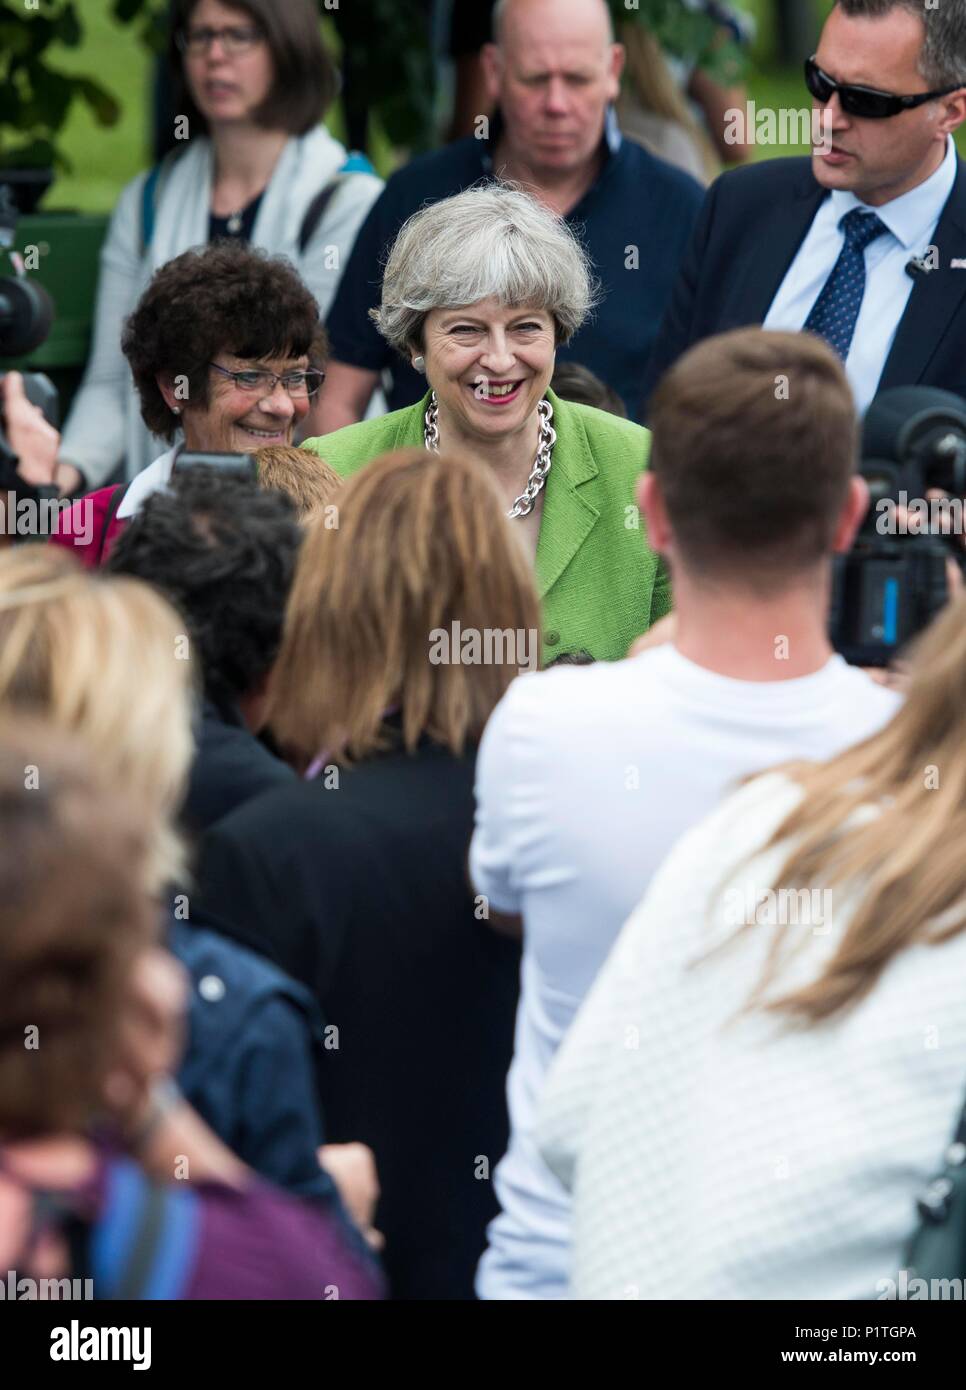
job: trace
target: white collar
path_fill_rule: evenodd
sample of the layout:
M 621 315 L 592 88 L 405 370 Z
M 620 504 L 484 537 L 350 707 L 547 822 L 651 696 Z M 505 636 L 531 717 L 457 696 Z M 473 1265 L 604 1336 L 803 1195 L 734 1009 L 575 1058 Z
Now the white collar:
M 905 193 L 878 207 L 871 208 L 850 191 L 834 190 L 831 195 L 836 227 L 847 212 L 858 207 L 874 212 L 906 250 L 919 251 L 924 250 L 953 188 L 957 171 L 957 156 L 955 146 L 951 138 L 947 137 L 946 153 L 942 163 L 928 178 Z
M 116 512 L 117 519 L 127 519 L 135 515 L 149 495 L 164 488 L 170 480 L 175 459 L 181 447 L 179 444 L 157 459 L 135 476 L 128 486 L 124 496 Z

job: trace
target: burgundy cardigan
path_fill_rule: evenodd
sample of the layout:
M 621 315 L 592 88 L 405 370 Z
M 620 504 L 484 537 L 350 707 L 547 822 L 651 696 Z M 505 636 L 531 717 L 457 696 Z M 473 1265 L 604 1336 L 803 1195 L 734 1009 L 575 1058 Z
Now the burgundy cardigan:
M 117 537 L 127 524 L 127 519 L 118 519 L 116 512 L 126 490 L 125 483 L 99 489 L 80 498 L 58 516 L 48 542 L 72 550 L 84 567 L 95 568 L 103 564 Z

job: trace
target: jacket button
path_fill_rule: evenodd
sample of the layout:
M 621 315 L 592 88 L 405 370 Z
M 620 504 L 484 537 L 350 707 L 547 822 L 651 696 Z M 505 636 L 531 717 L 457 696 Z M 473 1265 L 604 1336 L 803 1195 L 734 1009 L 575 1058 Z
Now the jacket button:
M 207 975 L 200 980 L 198 987 L 199 993 L 208 1002 L 218 1002 L 225 996 L 226 988 L 222 979 L 215 975 Z
M 935 1223 L 944 1221 L 949 1213 L 950 1205 L 949 1199 L 953 1189 L 953 1185 L 948 1179 L 939 1178 L 934 1180 L 920 1196 L 917 1203 L 920 1216 L 925 1220 Z
M 559 645 L 560 640 L 560 635 L 558 631 L 554 630 L 550 630 L 545 633 L 545 643 L 549 646 Z

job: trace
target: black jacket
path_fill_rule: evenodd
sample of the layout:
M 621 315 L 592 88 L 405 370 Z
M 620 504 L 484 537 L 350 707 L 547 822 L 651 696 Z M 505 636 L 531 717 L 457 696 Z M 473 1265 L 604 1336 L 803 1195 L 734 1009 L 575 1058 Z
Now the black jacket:
M 310 986 L 322 1006 L 326 1026 L 321 1091 L 327 1133 L 330 1141 L 362 1140 L 375 1151 L 383 1195 L 375 1222 L 386 1236 L 385 1263 L 395 1298 L 471 1298 L 475 1266 L 485 1244 L 485 1225 L 497 1212 L 490 1176 L 508 1141 L 504 1081 L 511 1060 L 520 949 L 491 929 L 467 882 L 466 857 L 473 824 L 473 757 L 459 759 L 427 742 L 412 756 L 398 750 L 340 771 L 338 788 L 330 777 L 277 790 L 246 804 L 212 830 L 204 841 L 200 874 L 201 898 L 209 923 L 219 917 L 261 939 L 282 967 Z
M 296 779 L 293 770 L 269 751 L 249 730 L 236 710 L 219 710 L 210 700 L 204 700 L 195 734 L 196 752 L 182 814 L 184 825 L 191 832 L 203 831 L 248 799 L 274 787 L 292 783 Z
M 709 189 L 679 272 L 645 377 L 642 398 L 642 419 L 657 381 L 687 348 L 712 334 L 762 322 L 827 192 L 814 178 L 809 157 L 770 160 L 722 174 Z M 966 163 L 959 159 L 954 186 L 941 215 L 933 240 L 938 249 L 939 268 L 915 281 L 877 388 L 881 391 L 900 385 L 923 384 L 966 393 L 966 268 L 953 268 L 951 261 L 966 257 Z

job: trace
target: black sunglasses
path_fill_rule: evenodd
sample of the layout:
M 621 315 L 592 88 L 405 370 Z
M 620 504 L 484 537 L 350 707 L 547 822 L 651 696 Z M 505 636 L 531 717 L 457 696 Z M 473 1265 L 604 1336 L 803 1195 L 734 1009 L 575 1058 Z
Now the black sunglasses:
M 962 83 L 938 90 L 907 96 L 897 95 L 858 85 L 838 83 L 818 67 L 814 55 L 805 61 L 805 81 L 810 94 L 822 104 L 827 104 L 833 94 L 837 92 L 843 112 L 852 116 L 869 119 L 879 119 L 888 118 L 960 89 Z

